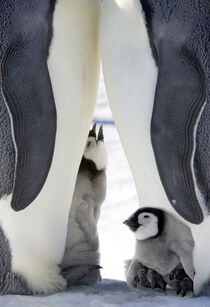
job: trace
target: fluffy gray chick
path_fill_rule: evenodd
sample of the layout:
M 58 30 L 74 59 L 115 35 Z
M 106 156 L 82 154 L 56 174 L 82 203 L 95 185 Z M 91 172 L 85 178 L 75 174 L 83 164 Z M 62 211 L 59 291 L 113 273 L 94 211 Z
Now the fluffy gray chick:
M 105 198 L 106 192 L 106 175 L 105 171 L 107 163 L 107 154 L 104 142 L 103 130 L 101 126 L 97 137 L 96 135 L 96 123 L 89 132 L 89 134 L 80 166 L 79 169 L 69 217 L 67 236 L 65 253 L 62 264 L 63 274 L 67 281 L 69 286 L 77 284 L 90 284 L 100 280 L 99 251 L 99 242 L 97 228 L 97 223 L 99 218 L 101 206 Z
M 192 281 L 194 274 L 194 269 L 193 265 L 192 254 L 194 243 L 191 232 L 188 226 L 185 225 L 170 214 L 160 209 L 145 207 L 138 210 L 124 222 L 134 233 L 136 240 L 135 256 L 131 262 L 126 275 L 127 286 L 131 289 L 135 289 L 139 285 L 136 281 L 137 275 L 140 281 L 140 286 L 151 286 L 158 285 L 158 281 L 160 287 L 165 288 L 163 284 L 164 282 L 176 288 L 178 293 L 181 292 L 183 296 L 192 287 Z M 151 281 L 155 272 L 157 273 L 155 282 Z M 181 285 L 177 283 L 179 278 L 182 282 Z M 144 276 L 140 276 L 141 272 L 145 272 Z M 147 279 L 145 276 L 147 273 Z

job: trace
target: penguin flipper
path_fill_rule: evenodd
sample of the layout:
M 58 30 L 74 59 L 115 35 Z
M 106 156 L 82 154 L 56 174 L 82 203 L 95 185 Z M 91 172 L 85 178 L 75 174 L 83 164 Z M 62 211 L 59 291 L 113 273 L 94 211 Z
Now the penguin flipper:
M 192 223 L 199 224 L 203 221 L 203 214 L 201 208 L 201 196 L 198 189 L 194 169 L 194 159 L 196 143 L 196 129 L 205 104 L 206 92 L 203 73 L 196 59 L 182 43 L 176 43 L 169 39 L 159 43 L 158 50 L 159 57 L 158 62 L 159 69 L 154 106 L 151 125 L 151 138 L 160 177 L 169 200 L 174 208 L 183 218 Z
M 38 195 L 46 179 L 51 164 L 54 148 L 56 129 L 56 112 L 51 84 L 48 71 L 47 62 L 47 53 L 41 31 L 37 31 L 27 35 L 24 39 L 19 38 L 11 44 L 6 51 L 1 65 L 2 75 L 2 87 L 5 103 L 9 112 L 12 126 L 13 141 L 15 146 L 16 156 L 15 171 L 11 206 L 16 211 L 25 209 Z

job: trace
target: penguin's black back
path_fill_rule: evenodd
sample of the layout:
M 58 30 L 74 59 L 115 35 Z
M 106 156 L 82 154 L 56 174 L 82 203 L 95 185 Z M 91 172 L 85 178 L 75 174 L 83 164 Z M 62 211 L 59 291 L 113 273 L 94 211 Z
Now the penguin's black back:
M 152 141 L 161 178 L 169 199 L 173 205 L 172 199 L 176 204 L 175 209 L 185 218 L 194 223 L 200 223 L 203 219 L 201 210 L 195 194 L 190 162 L 192 155 L 194 155 L 193 166 L 197 184 L 205 204 L 210 211 L 210 93 L 210 0 L 139 0 L 142 6 L 153 56 L 159 69 L 151 128 L 152 134 Z M 195 136 L 196 142 L 195 154 L 192 146 Z M 174 175 L 166 170 L 174 167 Z M 174 154 L 169 155 L 169 147 Z M 194 136 L 194 129 L 196 129 L 196 135 Z M 181 86 L 182 82 L 187 85 Z M 181 195 L 179 200 L 176 196 Z

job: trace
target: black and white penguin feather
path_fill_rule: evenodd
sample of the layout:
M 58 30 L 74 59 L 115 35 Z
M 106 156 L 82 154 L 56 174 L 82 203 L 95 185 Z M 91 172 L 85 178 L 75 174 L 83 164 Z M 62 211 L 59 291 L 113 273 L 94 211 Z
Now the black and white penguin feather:
M 194 278 L 193 255 L 193 251 L 194 243 L 190 228 L 179 221 L 170 214 L 162 210 L 145 206 L 144 208 L 139 209 L 124 222 L 134 234 L 136 239 L 136 248 L 134 257 L 128 269 L 127 276 L 126 276 L 128 287 L 132 289 L 136 287 L 135 281 L 138 271 L 143 266 L 148 269 L 152 269 L 163 277 L 166 283 L 170 284 L 170 274 L 178 267 L 183 267 L 187 275 L 192 279 Z

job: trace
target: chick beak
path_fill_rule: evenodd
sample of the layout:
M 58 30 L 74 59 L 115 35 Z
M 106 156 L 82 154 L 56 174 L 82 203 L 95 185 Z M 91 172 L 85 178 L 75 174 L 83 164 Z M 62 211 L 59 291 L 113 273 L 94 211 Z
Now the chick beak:
M 122 223 L 128 226 L 132 231 L 136 231 L 137 229 L 138 227 L 139 229 L 139 224 L 136 222 L 132 220 L 128 219 L 129 220 L 126 220 Z

